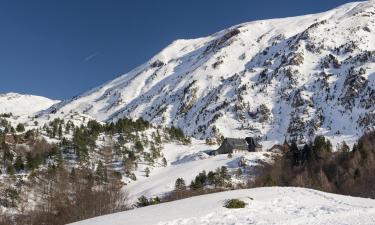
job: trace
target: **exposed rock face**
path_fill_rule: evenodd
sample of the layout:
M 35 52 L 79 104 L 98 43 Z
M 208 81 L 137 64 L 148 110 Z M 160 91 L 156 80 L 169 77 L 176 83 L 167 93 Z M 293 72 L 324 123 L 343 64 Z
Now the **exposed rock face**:
M 292 18 L 258 21 L 239 25 L 203 38 L 191 40 L 179 40 L 174 42 L 145 64 L 122 76 L 74 99 L 55 106 L 45 113 L 51 116 L 68 116 L 72 113 L 83 113 L 103 121 L 112 121 L 125 116 L 133 118 L 141 117 L 155 124 L 171 125 L 180 127 L 189 135 L 201 138 L 220 136 L 241 137 L 253 134 L 261 136 L 265 140 L 282 141 L 286 138 L 296 138 L 309 137 L 315 134 L 322 134 L 333 137 L 338 134 L 359 136 L 363 131 L 374 128 L 375 94 L 375 7 L 374 1 L 347 4 L 325 13 Z

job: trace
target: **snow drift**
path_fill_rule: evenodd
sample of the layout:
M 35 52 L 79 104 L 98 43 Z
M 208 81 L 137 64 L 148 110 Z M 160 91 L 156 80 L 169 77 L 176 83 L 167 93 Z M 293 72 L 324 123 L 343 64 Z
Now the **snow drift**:
M 100 225 L 104 224 L 111 225 L 135 225 L 137 224 L 148 225 L 156 224 L 161 225 L 185 225 L 189 224 L 193 225 L 204 224 L 216 225 L 235 224 L 284 224 L 293 225 L 300 224 L 323 225 L 321 224 L 332 225 L 357 224 L 368 225 L 375 223 L 375 200 L 336 195 L 308 189 L 298 188 L 289 188 L 273 187 L 271 188 L 261 188 L 231 191 L 200 196 L 163 204 L 152 206 L 95 218 L 75 223 L 75 225 Z M 246 207 L 242 209 L 228 209 L 223 207 L 224 201 L 234 198 L 241 199 L 247 203 Z

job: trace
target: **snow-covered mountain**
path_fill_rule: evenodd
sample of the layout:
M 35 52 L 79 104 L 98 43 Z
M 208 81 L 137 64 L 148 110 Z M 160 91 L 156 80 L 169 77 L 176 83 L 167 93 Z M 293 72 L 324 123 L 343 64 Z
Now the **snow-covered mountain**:
M 36 113 L 40 111 L 45 110 L 52 106 L 54 104 L 58 103 L 59 101 L 49 99 L 44 97 L 31 95 L 24 95 L 16 93 L 7 93 L 5 94 L 0 94 L 0 114 L 7 114 L 11 113 L 15 116 L 32 116 Z
M 188 225 L 208 224 L 212 225 L 237 224 L 286 224 L 290 225 L 305 224 L 323 225 L 369 224 L 374 224 L 375 218 L 375 201 L 371 199 L 356 198 L 331 194 L 313 190 L 300 188 L 289 188 L 273 187 L 271 188 L 259 188 L 224 192 L 200 196 L 172 202 L 137 209 L 119 213 L 98 217 L 74 223 L 76 225 L 97 225 L 108 224 L 112 225 L 133 224 L 151 225 L 155 224 L 162 225 Z M 234 198 L 242 200 L 247 203 L 246 207 L 242 209 L 228 209 L 223 207 L 225 201 Z
M 102 121 L 112 121 L 124 117 L 136 118 L 141 117 L 155 124 L 180 127 L 189 135 L 199 138 L 213 137 L 222 135 L 231 137 L 249 135 L 257 135 L 270 142 L 281 142 L 286 138 L 294 138 L 311 137 L 316 134 L 348 140 L 354 139 L 368 129 L 374 129 L 375 122 L 375 0 L 347 4 L 327 12 L 290 18 L 256 21 L 237 25 L 206 37 L 190 40 L 177 40 L 147 62 L 126 74 L 70 100 L 55 105 L 43 113 L 44 116 L 69 116 L 76 113 L 85 114 Z

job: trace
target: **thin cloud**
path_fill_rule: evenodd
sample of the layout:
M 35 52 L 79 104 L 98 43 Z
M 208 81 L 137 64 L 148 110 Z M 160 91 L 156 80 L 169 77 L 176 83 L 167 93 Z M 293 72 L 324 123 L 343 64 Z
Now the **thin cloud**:
M 99 52 L 94 52 L 96 53 L 91 54 L 84 58 L 84 60 L 83 60 L 85 63 L 90 61 L 96 57 L 97 55 L 98 57 Z

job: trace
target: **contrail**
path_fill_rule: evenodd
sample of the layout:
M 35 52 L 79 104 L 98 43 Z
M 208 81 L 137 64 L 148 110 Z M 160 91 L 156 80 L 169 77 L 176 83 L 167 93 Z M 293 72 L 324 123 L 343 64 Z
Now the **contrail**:
M 83 61 L 85 62 L 89 62 L 90 61 L 94 58 L 100 53 L 96 52 L 92 54 L 87 56 L 88 57 L 85 57 Z

